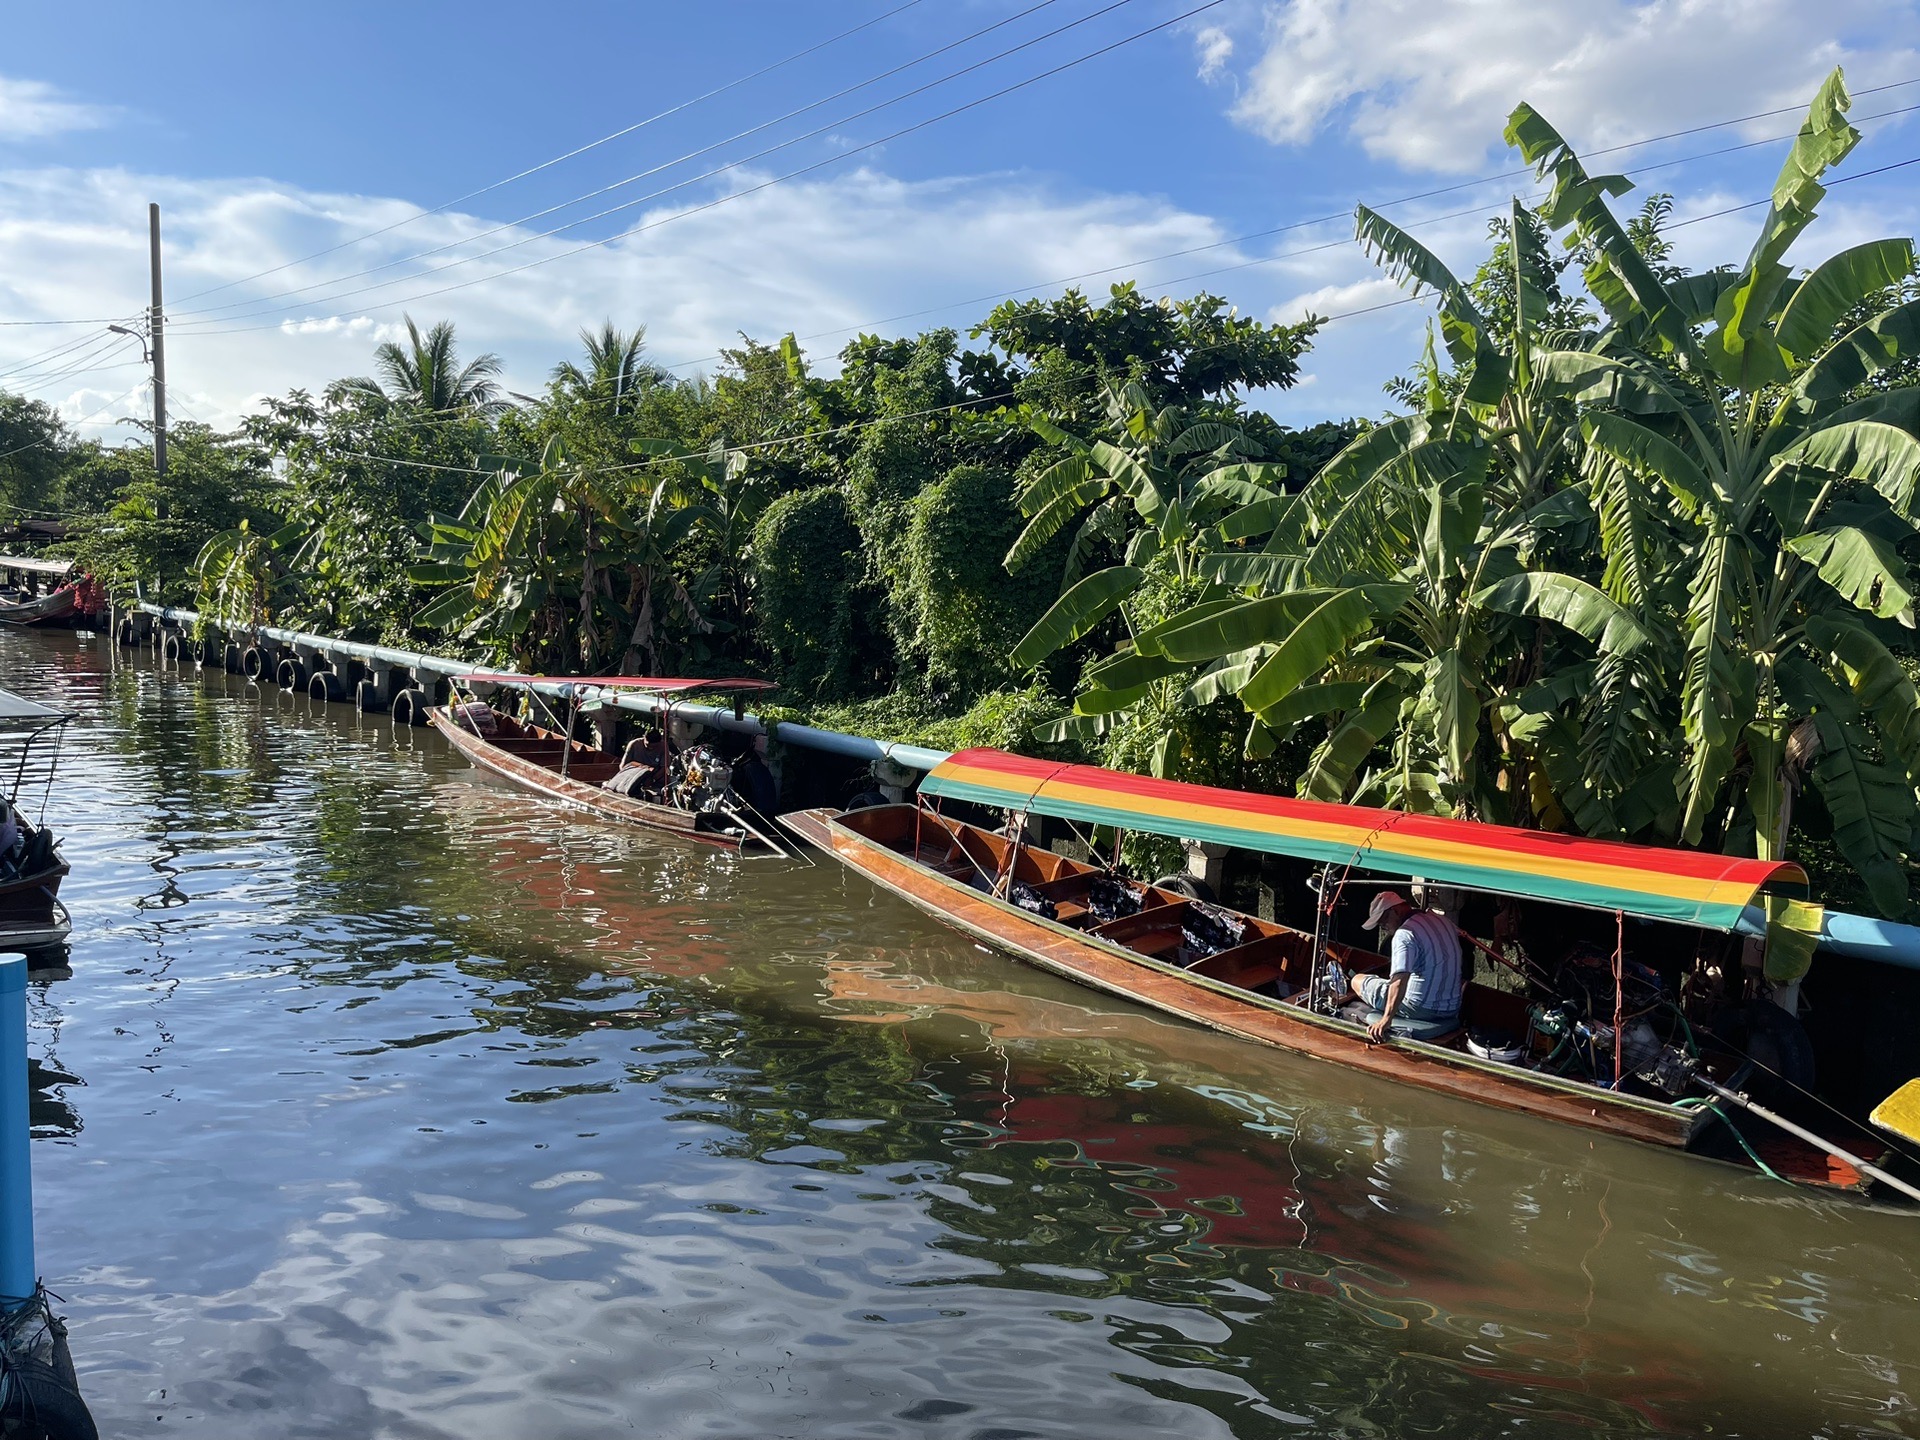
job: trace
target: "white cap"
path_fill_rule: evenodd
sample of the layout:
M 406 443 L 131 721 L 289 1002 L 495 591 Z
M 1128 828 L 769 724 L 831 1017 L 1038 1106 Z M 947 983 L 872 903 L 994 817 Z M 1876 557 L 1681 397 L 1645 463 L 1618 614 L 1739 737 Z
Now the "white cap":
M 1392 890 L 1383 890 L 1376 895 L 1370 908 L 1368 916 L 1362 928 L 1368 930 L 1376 930 L 1387 915 L 1397 908 L 1410 908 L 1409 902 L 1397 892 Z

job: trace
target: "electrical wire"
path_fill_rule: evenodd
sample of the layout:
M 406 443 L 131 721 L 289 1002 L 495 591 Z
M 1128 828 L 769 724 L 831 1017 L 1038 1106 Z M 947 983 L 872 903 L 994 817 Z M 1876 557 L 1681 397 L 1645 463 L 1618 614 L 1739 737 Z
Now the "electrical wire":
M 730 159 L 703 172 L 601 210 L 543 231 L 538 231 L 476 254 L 459 258 L 430 268 L 421 274 L 400 277 L 319 298 L 321 303 L 334 303 L 347 298 L 444 274 L 456 268 L 524 247 L 539 240 L 550 238 L 610 216 L 624 212 L 702 182 L 736 170 L 743 166 L 810 140 L 834 133 L 849 124 L 885 110 L 999 61 L 1115 11 L 1135 2 L 1135 0 L 1110 0 L 1102 7 L 1066 24 L 947 74 L 894 97 L 823 125 L 802 134 L 763 148 L 751 154 Z M 364 270 L 353 272 L 292 290 L 230 303 L 202 311 L 182 312 L 188 314 L 202 314 L 211 315 L 214 311 L 235 309 L 241 307 L 259 304 L 263 301 L 320 289 L 362 276 L 371 274 L 470 243 L 479 239 L 513 229 L 527 219 L 538 218 L 625 186 L 639 179 L 659 173 L 685 160 L 706 154 L 727 144 L 732 143 L 730 139 L 655 167 L 576 198 L 548 208 L 516 221 L 500 225 L 453 243 Z M 292 304 L 276 306 L 243 314 L 221 316 L 217 319 L 180 321 L 186 325 L 225 323 L 233 320 L 252 318 L 266 314 L 281 313 L 300 308 L 300 302 Z M 831 163 L 899 137 L 932 122 L 928 121 L 859 147 L 853 148 L 820 164 Z M 1176 19 L 1183 19 L 1215 6 L 1225 0 L 1210 0 L 1207 4 Z M 617 235 L 579 248 L 584 249 L 606 244 L 623 237 Z M 1015 86 L 984 98 L 990 100 L 1022 87 Z M 982 100 L 949 112 L 950 116 L 984 101 Z M 802 174 L 821 167 L 815 164 L 793 174 Z M 642 226 L 624 233 L 631 234 L 653 226 Z M 699 206 L 686 213 L 695 213 L 712 206 Z M 1020 15 L 1029 14 L 1043 6 L 1035 5 Z M 791 113 L 798 114 L 816 106 L 810 105 Z M 1042 5 L 1055 3 L 1055 0 L 1042 0 Z M 741 134 L 753 134 L 756 130 L 749 130 Z M 766 122 L 770 126 L 781 121 Z M 1167 28 L 1164 24 L 1153 29 Z M 683 218 L 680 216 L 672 216 L 667 219 Z M 1046 78 L 1044 74 L 1034 79 Z M 849 87 L 857 90 L 863 86 Z M 762 130 L 768 126 L 754 127 Z M 939 115 L 935 120 L 947 117 Z M 794 178 L 788 175 L 781 179 Z M 741 193 L 755 193 L 750 190 Z M 1095 51 L 1096 55 L 1105 51 Z M 1148 34 L 1151 30 L 1140 33 Z M 1048 75 L 1058 72 L 1050 71 Z
M 347 239 L 327 248 L 201 291 L 193 292 L 182 298 L 182 303 L 226 290 L 336 252 L 403 227 L 531 175 L 623 136 L 786 65 L 892 17 L 919 4 L 922 0 L 910 0 L 906 3 L 881 15 L 777 62 L 653 116 L 509 176 L 430 209 L 420 211 L 390 225 Z M 1581 152 L 1589 158 L 1634 149 L 1688 136 L 1786 114 L 1799 113 L 1803 107 L 1789 106 L 1667 132 L 1663 134 Z M 1389 205 L 1409 203 L 1485 184 L 1526 175 L 1529 171 L 1522 169 L 1492 173 L 1471 180 L 1380 203 L 1373 208 L 1384 208 Z M 0 320 L 0 328 L 87 325 L 125 323 L 139 318 L 144 311 L 133 314 L 110 317 L 89 317 Z M 1194 249 L 1213 248 L 1278 233 L 1331 219 L 1344 218 L 1345 211 L 1340 215 L 1299 222 L 1269 230 L 1256 232 Z M 1850 92 L 1856 97 L 1885 92 L 1920 84 L 1920 76 L 1859 89 Z M 294 292 L 282 291 L 255 298 L 256 301 Z M 1906 113 L 1915 107 L 1881 113 L 1887 115 Z M 1702 216 L 1679 224 L 1689 224 L 1716 216 Z M 1722 153 L 1750 147 L 1737 145 Z M 1867 120 L 1881 117 L 1867 116 L 1860 119 Z M 1087 274 L 1106 273 L 1098 270 Z M 1189 251 L 1174 254 L 1194 253 Z M 1752 142 L 1757 144 L 1773 142 Z
M 1145 258 L 1032 285 L 1020 289 L 975 297 L 941 306 L 865 322 L 859 325 L 838 328 L 797 337 L 799 341 L 809 341 L 890 324 L 903 319 L 912 319 L 944 310 L 1030 292 L 1035 289 L 1044 289 L 1097 275 L 1110 273 L 1222 247 L 1255 236 L 1245 236 L 1169 253 L 1165 255 Z M 1335 240 L 1298 248 L 1230 265 L 1161 280 L 1153 282 L 1156 288 L 1179 285 L 1261 266 L 1279 263 L 1357 243 L 1350 236 Z M 1792 136 L 1781 136 L 1712 151 L 1697 155 L 1656 162 L 1624 172 L 1630 175 L 1637 175 L 1712 158 L 1731 152 L 1779 142 Z M 1505 207 L 1503 202 L 1500 206 L 1477 205 L 1435 216 L 1423 217 L 1420 224 L 1435 224 L 1476 214 L 1492 214 Z M 1271 235 L 1327 222 L 1332 219 L 1346 219 L 1351 212 L 1343 212 L 1335 216 L 1322 217 L 1256 233 L 1256 235 Z M 661 364 L 658 368 L 665 370 L 678 370 L 724 358 L 716 354 L 689 360 Z M 1829 185 L 1838 185 L 1853 179 L 1863 179 L 1900 166 L 1896 165 L 1832 180 Z M 445 424 L 459 423 L 467 417 L 459 411 L 444 421 L 425 419 L 413 422 L 423 427 L 429 427 L 436 423 Z M 1885 112 L 1874 116 L 1861 117 L 1862 122 L 1904 114 L 1920 108 L 1916 105 Z M 1382 202 L 1373 208 L 1382 209 L 1427 197 L 1423 195 Z M 1769 202 L 1762 200 L 1735 208 L 1748 209 Z M 1347 314 L 1368 313 L 1365 311 L 1354 311 Z M 217 334 L 234 332 L 203 332 Z M 1530 174 L 1530 171 L 1523 171 L 1519 174 Z M 1694 223 L 1686 220 L 1680 224 Z M 1913 162 L 1899 162 L 1903 165 Z
M 919 65 L 1054 4 L 1060 0 L 1039 0 L 1029 7 L 881 73 L 723 139 L 608 184 L 459 239 L 386 262 L 305 285 L 196 310 L 178 312 L 181 316 L 211 314 L 314 291 L 455 250 L 638 182 L 762 132 Z M 453 263 L 469 263 L 634 207 L 842 127 L 1086 23 L 1135 0 L 1113 0 L 1106 7 L 872 107 L 659 190 L 555 228 Z M 454 267 L 451 263 L 426 272 L 431 275 Z
M 490 279 L 499 278 L 578 253 L 584 250 L 607 245 L 640 232 L 701 211 L 768 187 L 812 169 L 817 169 L 833 161 L 828 160 L 787 175 L 775 178 L 751 189 L 733 193 L 699 207 L 670 216 L 664 220 L 641 226 L 614 236 L 559 252 L 550 256 L 488 275 L 409 297 L 402 300 L 377 302 L 362 308 L 367 309 L 389 308 L 397 304 L 409 304 L 416 300 L 427 298 L 470 287 Z M 1099 274 L 1113 273 L 1114 271 L 1133 268 L 1139 265 L 1154 263 L 1161 259 L 1176 258 L 1180 256 L 1240 243 L 1250 240 L 1306 228 L 1346 218 L 1351 212 L 1347 211 L 1296 222 L 1262 231 L 1252 232 L 1246 235 L 1170 253 L 1164 256 L 1154 257 L 1144 260 L 1124 262 L 1111 266 L 1069 277 L 1061 281 L 1047 282 L 1052 284 L 1065 283 Z M 1182 283 L 1187 280 L 1207 278 L 1212 276 L 1273 263 L 1286 259 L 1352 242 L 1343 240 L 1300 250 L 1287 252 L 1277 255 L 1262 257 L 1232 265 L 1171 280 L 1156 282 L 1158 284 L 1169 284 Z M 1655 162 L 1629 170 L 1626 174 L 1641 174 L 1716 157 L 1730 153 L 1776 143 L 1792 136 L 1784 136 L 1743 143 L 1735 146 L 1725 147 L 1693 156 L 1681 157 L 1664 161 Z M 1518 175 L 1530 174 L 1530 171 L 1523 170 L 1469 182 L 1435 191 L 1429 191 L 1381 202 L 1373 208 L 1382 209 L 1409 203 L 1443 193 L 1450 193 Z M 965 301 L 956 301 L 951 305 L 905 314 L 867 323 L 872 325 L 887 324 L 899 319 L 916 318 L 921 315 L 935 313 L 944 308 L 956 308 L 960 305 L 974 303 L 990 299 L 997 299 L 1024 292 L 1020 291 L 1006 291 Z M 1620 146 L 1611 147 L 1615 150 L 1630 148 L 1655 143 L 1659 140 L 1715 128 L 1723 128 L 1727 125 L 1742 123 L 1755 117 L 1744 117 L 1740 120 L 1723 122 L 1716 126 L 1695 127 L 1693 132 L 1673 132 L 1669 135 L 1645 141 L 1628 142 Z M 228 328 L 197 331 L 193 333 L 209 336 L 254 332 L 265 329 L 280 328 L 285 322 L 272 322 L 266 325 L 235 326 Z M 1905 106 L 1870 116 L 1861 117 L 1862 123 L 1878 119 L 1889 118 L 1908 113 L 1920 108 L 1920 106 Z M 709 356 L 694 360 L 675 362 L 661 367 L 668 369 L 678 369 L 706 362 L 719 357 Z M 1833 180 L 1828 184 L 1833 185 L 1844 183 L 1850 180 L 1867 178 L 1871 175 L 1883 173 L 1883 170 L 1875 170 Z M 814 339 L 864 328 L 859 326 L 819 332 L 804 338 Z M 1459 218 L 1459 216 L 1498 207 L 1480 206 L 1466 211 L 1456 212 L 1445 218 Z M 1677 228 L 1694 223 L 1699 219 L 1714 218 L 1710 216 L 1703 216 L 1674 224 L 1666 228 Z M 322 317 L 307 317 L 328 319 L 339 318 L 354 312 L 343 312 L 339 314 Z M 1901 168 L 1897 165 L 1883 168 L 1890 169 Z M 1752 204 L 1763 204 L 1769 202 L 1759 201 Z M 1754 208 L 1750 205 L 1736 208 Z M 385 288 L 379 285 L 369 289 Z M 333 299 L 347 298 L 344 296 L 337 296 Z M 886 143 L 882 140 L 871 144 Z M 1920 82 L 1900 82 L 1901 84 Z M 1901 165 L 1912 162 L 1900 162 Z M 848 154 L 857 153 L 849 150 Z M 895 137 L 884 137 L 889 140 Z M 946 118 L 942 116 L 933 119 Z M 995 97 L 984 97 L 990 99 Z
M 125 392 L 85 415 L 67 423 L 71 428 L 90 423 L 101 413 L 118 405 L 145 387 L 148 382 L 144 380 Z M 15 455 L 48 444 L 48 439 L 42 438 L 0 453 L 0 461 Z
M 712 99 L 849 38 L 921 4 L 924 0 L 908 0 L 881 14 L 794 53 L 782 59 L 620 129 L 434 207 L 308 255 L 187 296 L 183 300 L 197 299 L 279 272 L 391 232 L 538 173 Z M 15 322 L 20 323 L 62 323 L 66 322 Z

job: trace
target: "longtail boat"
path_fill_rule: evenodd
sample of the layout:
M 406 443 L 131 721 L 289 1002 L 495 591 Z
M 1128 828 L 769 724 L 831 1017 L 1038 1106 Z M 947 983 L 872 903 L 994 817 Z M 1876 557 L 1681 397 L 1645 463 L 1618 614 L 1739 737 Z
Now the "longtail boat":
M 703 845 L 749 854 L 788 855 L 771 820 L 754 812 L 731 788 L 731 767 L 704 746 L 680 755 L 673 752 L 669 738 L 675 700 L 735 697 L 777 688 L 765 680 L 645 677 L 545 677 L 493 672 L 475 672 L 454 678 L 454 703 L 429 709 L 428 719 L 472 765 L 554 800 L 590 811 L 607 819 L 652 829 Z M 660 700 L 660 737 L 655 784 L 635 794 L 607 788 L 624 770 L 619 757 L 572 737 L 563 718 L 549 713 L 547 726 L 500 711 L 477 697 L 478 689 L 519 688 L 535 707 L 545 709 L 536 683 L 648 694 Z M 461 686 L 474 698 L 460 698 Z
M 1920 1192 L 1879 1168 L 1887 1148 L 1856 1126 L 1843 1147 L 1765 1108 L 1738 1088 L 1756 1073 L 1753 1057 L 1694 1032 L 1659 966 L 1708 958 L 1739 974 L 1743 934 L 1768 934 L 1767 909 L 1808 883 L 1797 864 L 1623 844 L 1439 817 L 1230 791 L 976 749 L 956 753 L 926 775 L 913 802 L 850 811 L 806 810 L 782 817 L 787 827 L 878 884 L 977 939 L 1064 977 L 1220 1031 L 1443 1094 L 1633 1140 L 1753 1164 L 1800 1183 L 1864 1191 L 1872 1181 L 1914 1197 Z M 1380 888 L 1382 874 L 1428 898 L 1496 968 L 1468 979 L 1453 1029 L 1371 1043 L 1364 1015 L 1341 1003 L 1329 976 L 1387 971 L 1387 957 L 1339 938 Z M 1028 840 L 1036 818 L 1062 822 L 1097 856 L 1081 825 L 1159 835 L 1291 858 L 1311 897 L 1312 931 L 1219 906 L 1180 876 L 1144 883 L 1096 861 L 1072 858 Z M 1460 919 L 1498 908 L 1526 922 L 1539 950 L 1564 945 L 1576 979 L 1566 984 L 1519 946 L 1500 949 L 1476 939 Z M 1749 1004 L 1761 1026 L 1792 1018 L 1765 998 Z M 945 813 L 943 803 L 1007 819 L 998 827 Z M 1778 1123 L 1736 1125 L 1729 1105 Z M 1602 993 L 1581 999 L 1570 992 L 1598 977 Z M 1490 983 L 1510 965 L 1520 982 Z
M 78 586 L 67 585 L 49 593 L 40 595 L 24 595 L 17 598 L 0 600 L 0 622 L 24 626 L 52 623 L 65 620 L 73 614 L 77 605 Z
M 45 798 L 51 787 L 53 760 L 48 757 L 38 823 L 27 820 L 27 807 L 36 742 L 58 731 L 73 718 L 66 713 L 0 689 L 0 731 L 12 752 L 1 755 L 0 810 L 0 953 L 25 953 L 32 961 L 63 946 L 71 933 L 70 917 L 57 895 L 62 881 L 70 872 L 69 864 L 59 852 L 57 839 L 44 818 Z

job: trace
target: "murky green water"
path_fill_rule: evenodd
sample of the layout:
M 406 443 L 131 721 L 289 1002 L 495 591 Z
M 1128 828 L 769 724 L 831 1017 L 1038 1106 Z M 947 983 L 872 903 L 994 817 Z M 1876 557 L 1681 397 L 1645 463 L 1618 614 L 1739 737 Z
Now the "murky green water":
M 1810 1198 L 1756 1177 L 1426 1096 L 1161 1021 L 989 954 L 838 869 L 747 863 L 573 818 L 475 776 L 435 737 L 64 635 L 0 635 L 2 684 L 79 709 L 53 800 L 73 865 L 74 976 L 33 992 L 34 1050 L 44 1060 L 35 1151 L 42 1270 L 66 1300 L 76 1360 L 103 1435 L 240 1437 L 1194 1437 L 1628 1434 L 1882 1435 L 1920 1428 L 1920 1220 Z

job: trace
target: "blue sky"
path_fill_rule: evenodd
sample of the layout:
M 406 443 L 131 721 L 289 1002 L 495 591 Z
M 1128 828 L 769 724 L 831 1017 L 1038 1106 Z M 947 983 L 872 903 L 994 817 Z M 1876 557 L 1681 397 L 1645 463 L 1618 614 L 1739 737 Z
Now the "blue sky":
M 438 214 L 419 213 L 697 96 L 899 7 L 903 0 L 666 5 L 167 6 L 99 0 L 77 24 L 72 7 L 15 7 L 0 71 L 0 320 L 85 319 L 85 326 L 0 326 L 0 385 L 32 391 L 96 432 L 140 404 L 138 352 L 101 328 L 145 303 L 145 201 L 160 201 L 167 221 L 170 385 L 182 413 L 224 424 L 265 394 L 357 371 L 403 316 L 454 319 L 467 346 L 501 352 L 515 388 L 534 389 L 583 324 L 646 322 L 655 358 L 695 372 L 740 329 L 768 339 L 795 329 L 825 358 L 861 325 L 893 332 L 978 320 L 996 291 L 1058 292 L 1036 282 L 1108 266 L 1158 295 L 1209 287 L 1263 318 L 1367 310 L 1397 296 L 1350 243 L 1349 221 L 1241 240 L 1236 237 L 1439 189 L 1389 211 L 1459 268 L 1471 268 L 1490 208 L 1525 182 L 1467 183 L 1517 165 L 1498 140 L 1503 115 L 1529 98 L 1583 147 L 1611 146 L 1804 102 L 1827 69 L 1842 62 L 1857 90 L 1920 79 L 1920 6 L 1912 0 L 1580 0 L 1228 0 L 1158 33 L 873 149 L 867 143 L 1179 15 L 1201 1 L 1023 0 L 922 0 L 835 44 L 567 161 Z M 1298 390 L 1261 400 L 1290 422 L 1382 410 L 1380 384 L 1417 354 L 1424 305 L 1398 305 L 1330 325 Z M 1766 195 L 1785 144 L 1688 159 L 1793 130 L 1779 116 L 1618 152 L 1607 166 L 1666 165 L 1641 183 L 1676 193 L 1683 220 Z M 1800 262 L 1879 233 L 1915 233 L 1920 166 L 1837 189 Z M 668 163 L 1004 20 L 995 32 L 691 163 Z M 1753 211 L 1676 231 L 1690 263 L 1739 260 L 1759 218 Z M 1842 174 L 1920 154 L 1920 126 L 1895 115 L 1862 124 L 1868 137 Z M 1031 39 L 1030 48 L 862 118 L 854 113 Z M 1857 117 L 1920 104 L 1920 83 L 1860 96 Z M 656 166 L 659 174 L 538 220 L 511 223 Z M 550 237 L 538 233 L 622 203 L 629 208 Z M 817 128 L 825 132 L 755 160 L 750 153 Z

